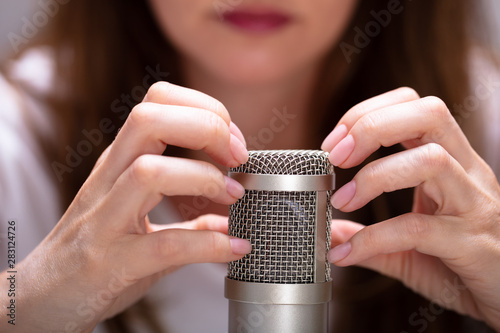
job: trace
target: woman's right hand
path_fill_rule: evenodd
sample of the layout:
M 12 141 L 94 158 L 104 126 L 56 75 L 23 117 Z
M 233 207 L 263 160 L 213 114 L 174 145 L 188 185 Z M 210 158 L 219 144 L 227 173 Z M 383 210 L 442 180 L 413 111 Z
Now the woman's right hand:
M 214 166 L 205 162 L 162 156 L 167 144 L 198 150 L 203 150 L 217 162 L 232 168 L 246 162 L 248 155 L 241 132 L 230 120 L 228 112 L 220 102 L 199 92 L 163 82 L 152 86 L 141 104 L 135 107 L 114 141 L 101 157 L 93 171 L 58 224 L 40 245 L 16 267 L 18 279 L 16 302 L 18 317 L 15 328 L 26 331 L 78 332 L 91 331 L 97 323 L 123 310 L 141 297 L 156 280 L 179 266 L 201 262 L 226 262 L 238 259 L 251 250 L 249 242 L 227 236 L 227 218 L 213 215 L 204 216 L 184 224 L 176 224 L 175 228 L 150 224 L 146 215 L 167 195 L 203 195 L 218 203 L 232 204 L 245 193 L 241 185 L 225 176 Z M 5 271 L 0 275 L 2 290 L 6 290 L 8 276 Z M 7 324 L 3 319 L 0 328 Z

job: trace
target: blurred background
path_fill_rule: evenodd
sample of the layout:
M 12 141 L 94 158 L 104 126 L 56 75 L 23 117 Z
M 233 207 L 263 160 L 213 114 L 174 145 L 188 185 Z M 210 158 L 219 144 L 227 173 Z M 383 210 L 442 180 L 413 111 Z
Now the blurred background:
M 25 17 L 31 20 L 33 13 L 41 7 L 36 8 L 39 0 L 0 0 L 0 57 L 2 57 L 13 51 L 9 38 L 9 33 L 13 33 L 21 35 L 21 30 L 23 23 L 22 18 Z
M 12 52 L 15 47 L 8 38 L 15 38 L 14 33 L 18 36 L 22 36 L 22 28 L 26 25 L 26 21 L 33 23 L 38 22 L 43 29 L 43 19 L 49 15 L 43 15 L 43 8 L 49 8 L 49 10 L 53 10 L 60 6 L 65 5 L 59 5 L 57 0 L 0 0 L 0 58 Z M 493 27 L 495 31 L 495 35 L 494 42 L 500 53 L 500 1 L 496 0 L 482 0 L 485 10 L 485 15 L 489 15 L 492 19 Z M 66 3 L 72 0 L 58 0 L 63 3 Z

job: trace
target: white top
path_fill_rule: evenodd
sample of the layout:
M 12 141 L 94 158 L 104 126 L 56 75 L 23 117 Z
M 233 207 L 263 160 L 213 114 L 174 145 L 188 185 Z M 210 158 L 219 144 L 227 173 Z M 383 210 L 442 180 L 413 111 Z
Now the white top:
M 51 136 L 51 126 L 46 110 L 15 89 L 0 75 L 0 233 L 5 237 L 8 219 L 15 219 L 17 224 L 17 261 L 22 260 L 50 231 L 59 219 L 62 213 L 52 171 L 46 164 L 39 146 L 28 124 L 29 120 L 36 125 L 46 134 Z M 168 332 L 195 332 L 220 333 L 227 332 L 227 301 L 223 296 L 223 283 L 226 272 L 226 264 L 195 264 L 183 268 L 165 277 L 149 292 L 148 297 L 157 311 L 157 317 L 161 320 Z M 53 86 L 51 76 L 53 65 L 50 60 L 50 53 L 43 49 L 29 51 L 19 62 L 11 64 L 9 76 L 28 83 L 35 89 L 41 92 Z M 490 143 L 485 158 L 496 171 L 500 169 L 499 157 L 500 129 L 500 88 L 494 85 L 487 99 L 482 98 L 483 110 L 487 113 L 484 132 Z M 182 220 L 165 199 L 149 216 L 153 222 Z M 474 89 L 489 80 L 496 81 L 498 74 L 491 78 L 487 75 L 479 76 L 479 80 L 472 85 Z M 0 251 L 0 270 L 6 269 L 6 246 L 1 246 Z M 474 73 L 492 73 L 489 67 L 484 64 L 472 67 Z M 96 331 L 102 331 L 99 326 Z

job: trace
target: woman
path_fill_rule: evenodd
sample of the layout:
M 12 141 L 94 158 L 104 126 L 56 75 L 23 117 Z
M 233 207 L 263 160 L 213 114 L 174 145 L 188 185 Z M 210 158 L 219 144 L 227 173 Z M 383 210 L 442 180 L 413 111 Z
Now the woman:
M 31 44 L 27 54 L 10 71 L 11 85 L 3 84 L 13 111 L 20 109 L 15 96 L 26 99 L 22 106 L 38 141 L 26 133 L 26 124 L 5 111 L 12 138 L 27 144 L 20 158 L 21 167 L 1 174 L 14 184 L 8 210 L 26 206 L 32 215 L 24 217 L 19 228 L 20 244 L 28 231 L 52 221 L 59 209 L 50 191 L 60 184 L 62 208 L 72 203 L 45 239 L 18 266 L 18 327 L 26 331 L 90 331 L 100 322 L 117 315 L 143 296 L 158 279 L 167 274 L 148 296 L 149 307 L 143 304 L 112 320 L 108 326 L 118 331 L 147 326 L 159 330 L 224 332 L 226 311 L 221 288 L 224 265 L 194 265 L 172 272 L 186 263 L 234 261 L 250 251 L 249 242 L 225 236 L 227 205 L 243 195 L 243 187 L 224 176 L 207 156 L 224 168 L 244 163 L 248 155 L 243 132 L 250 148 L 322 148 L 330 153 L 331 162 L 339 167 L 340 187 L 331 202 L 339 211 L 332 227 L 333 247 L 327 258 L 338 266 L 360 265 L 396 279 L 388 279 L 361 269 L 336 269 L 336 288 L 332 310 L 333 330 L 341 332 L 465 331 L 492 328 L 500 331 L 499 248 L 499 185 L 492 170 L 476 153 L 456 122 L 470 131 L 472 143 L 483 155 L 488 144 L 495 144 L 492 122 L 481 123 L 481 117 L 490 120 L 496 114 L 484 105 L 468 108 L 476 83 L 469 74 L 472 66 L 490 74 L 493 67 L 483 50 L 476 54 L 465 28 L 478 25 L 471 17 L 475 5 L 466 1 L 414 2 L 302 1 L 264 2 L 152 0 L 129 2 L 73 2 L 61 6 L 50 32 L 38 41 L 48 49 Z M 43 79 L 26 74 L 28 64 L 54 58 L 53 79 L 37 85 Z M 259 133 L 278 117 L 283 123 L 270 139 Z M 31 174 L 41 175 L 25 187 L 14 179 Z M 408 191 L 380 194 L 415 187 L 414 199 Z M 206 195 L 215 204 L 192 196 Z M 425 297 L 419 298 L 395 280 Z M 454 120 L 447 106 L 456 106 Z M 349 220 L 372 224 L 366 228 Z M 184 224 L 161 224 L 192 219 Z M 27 165 L 25 156 L 31 156 L 35 162 Z M 7 272 L 0 277 L 7 288 Z M 2 294 L 2 305 L 10 301 Z M 1 328 L 12 328 L 4 321 Z M 167 80 L 174 84 L 152 82 Z

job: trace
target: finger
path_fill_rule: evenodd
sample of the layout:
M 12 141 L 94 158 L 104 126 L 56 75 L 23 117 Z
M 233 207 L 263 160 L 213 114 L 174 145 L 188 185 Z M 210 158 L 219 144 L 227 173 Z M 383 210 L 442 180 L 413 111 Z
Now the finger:
M 96 169 L 100 168 L 99 167 L 102 163 L 107 157 L 111 148 L 112 144 L 106 148 L 100 156 L 96 162 L 92 170 L 91 175 Z
M 400 265 L 406 264 L 401 260 L 406 259 L 407 251 L 401 252 L 377 255 L 366 260 L 360 262 L 356 264 L 358 266 L 371 269 L 379 272 L 385 275 L 402 280 L 407 280 L 402 272 L 406 269 Z M 337 220 L 332 222 L 332 243 L 339 244 L 345 243 L 366 226 L 352 221 L 344 220 Z M 338 262 L 335 258 L 335 251 L 330 251 L 328 255 L 329 261 Z M 442 261 L 438 264 L 442 267 Z M 417 265 L 419 267 L 423 266 Z
M 410 270 L 405 265 L 404 260 L 409 252 L 405 251 L 406 252 L 401 252 L 386 254 L 381 254 L 355 264 L 358 266 L 371 269 L 379 272 L 385 275 L 402 280 L 406 282 L 410 276 L 406 276 L 402 272 Z M 331 233 L 333 248 L 348 241 L 350 239 L 361 230 L 366 227 L 362 224 L 346 220 L 333 220 Z M 336 251 L 329 251 L 328 258 L 330 262 L 335 262 L 339 261 L 335 257 L 337 256 Z M 440 261 L 439 266 L 443 265 Z M 422 267 L 421 265 L 417 265 L 418 267 Z M 417 264 L 414 261 L 413 264 Z
M 237 126 L 230 121 L 230 116 L 227 110 L 223 104 L 213 97 L 196 90 L 187 88 L 163 81 L 164 82 L 157 82 L 151 86 L 143 100 L 143 102 L 147 102 L 159 104 L 170 105 L 183 106 L 201 109 L 213 112 L 224 120 L 230 127 L 230 132 L 233 134 L 246 146 L 246 142 L 241 132 Z
M 154 224 L 150 224 L 153 231 L 172 229 L 200 230 L 210 230 L 219 232 L 227 234 L 228 230 L 228 217 L 221 216 L 213 214 L 207 214 L 199 217 L 194 220 L 185 222 L 174 223 L 162 225 Z
M 166 106 L 158 104 L 142 103 L 134 109 L 115 140 L 106 160 L 104 161 L 106 172 L 104 176 L 112 182 L 136 159 L 143 154 L 161 154 L 165 150 L 166 144 L 170 144 L 186 148 L 205 151 L 217 162 L 227 166 L 236 166 L 246 162 L 248 158 L 248 153 L 245 147 L 235 136 L 231 134 L 229 128 L 221 118 L 213 113 L 199 109 L 180 106 Z
M 228 127 L 230 124 L 230 117 L 228 111 L 222 103 L 216 99 L 199 91 L 183 87 L 167 82 L 157 82 L 150 87 L 143 101 L 152 103 L 169 105 L 183 106 L 207 110 L 214 113 L 223 119 Z
M 236 238 L 232 238 L 224 234 L 212 231 L 199 231 L 174 229 L 150 233 L 146 235 L 131 235 L 128 246 L 128 250 L 118 255 L 119 260 L 126 263 L 137 279 L 142 278 L 167 269 L 174 266 L 206 262 L 227 262 L 239 259 L 251 251 L 251 246 L 249 241 Z
M 245 147 L 247 147 L 247 144 L 243 134 L 242 133 L 238 126 L 232 122 L 230 124 L 230 132 L 234 135 L 242 142 Z
M 352 221 L 346 220 L 335 219 L 331 221 L 331 237 L 332 247 L 339 245 L 346 242 L 357 232 L 365 227 L 364 225 Z
M 457 161 L 452 158 L 442 147 L 436 144 L 429 144 L 385 157 L 370 163 L 361 169 L 356 175 L 353 180 L 334 193 L 332 197 L 332 205 L 336 208 L 346 212 L 355 210 L 363 206 L 384 192 L 391 192 L 401 189 L 415 187 L 421 185 L 423 192 L 437 204 L 439 214 L 457 214 L 469 212 L 476 207 L 476 185 Z
M 420 253 L 438 257 L 444 260 L 454 260 L 465 253 L 467 246 L 459 238 L 458 226 L 456 217 L 439 217 L 413 213 L 409 213 L 365 227 L 353 235 L 350 240 L 332 249 L 328 254 L 329 261 L 341 266 L 346 266 L 360 263 L 379 255 L 415 250 Z M 455 246 L 448 245 L 455 244 Z
M 402 87 L 374 97 L 373 97 L 358 104 L 349 110 L 341 119 L 335 128 L 324 141 L 321 147 L 322 150 L 329 152 L 344 138 L 355 123 L 363 116 L 376 110 L 390 106 L 419 99 L 420 97 L 416 91 L 407 87 Z
M 245 190 L 238 182 L 224 175 L 214 166 L 207 162 L 178 158 L 153 155 L 143 155 L 136 160 L 118 179 L 102 203 L 105 207 L 105 220 L 110 221 L 109 226 L 114 229 L 119 228 L 130 228 L 122 222 L 132 216 L 137 220 L 142 220 L 146 215 L 153 208 L 162 200 L 163 196 L 184 195 L 201 195 L 219 203 L 231 204 L 244 195 Z
M 453 292 L 461 291 L 458 298 L 452 294 L 450 298 L 449 286 L 457 286 L 457 275 L 443 264 L 440 258 L 433 256 L 423 254 L 413 250 L 402 251 L 398 252 L 389 252 L 393 249 L 384 249 L 388 254 L 383 253 L 371 256 L 368 259 L 357 262 L 356 265 L 376 271 L 384 275 L 394 278 L 403 282 L 406 286 L 439 304 L 448 308 L 452 308 L 463 313 L 475 313 L 465 308 L 466 304 L 471 304 L 471 295 L 460 283 L 458 289 Z M 353 221 L 338 220 L 332 223 L 332 242 L 344 243 L 359 233 L 366 227 Z M 349 243 L 345 243 L 349 246 L 340 246 L 328 253 L 328 260 L 335 263 L 340 266 L 346 266 L 345 262 L 337 258 L 344 257 L 349 253 L 345 249 L 353 246 Z M 442 292 L 448 289 L 448 294 Z M 434 272 L 430 275 L 428 272 Z
M 443 102 L 436 97 L 427 97 L 419 100 L 396 105 L 381 109 L 365 114 L 357 120 L 350 130 L 348 135 L 330 152 L 330 159 L 333 164 L 345 168 L 349 168 L 359 164 L 370 155 L 382 146 L 388 147 L 398 143 L 403 143 L 409 148 L 428 143 L 437 143 L 445 148 L 467 171 L 476 164 L 477 156 L 470 145 L 467 139 Z

